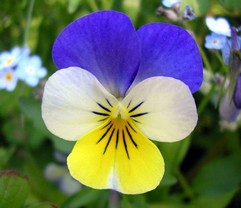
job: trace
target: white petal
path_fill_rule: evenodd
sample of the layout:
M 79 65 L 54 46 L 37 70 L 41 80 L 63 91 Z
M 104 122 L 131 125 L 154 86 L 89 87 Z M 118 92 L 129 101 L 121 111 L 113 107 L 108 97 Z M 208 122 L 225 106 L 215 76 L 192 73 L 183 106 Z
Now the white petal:
M 62 69 L 56 72 L 50 77 L 45 86 L 42 105 L 42 117 L 48 129 L 54 134 L 66 140 L 77 140 L 81 136 L 97 127 L 101 125 L 105 117 L 92 112 L 109 113 L 99 106 L 101 105 L 107 108 L 111 108 L 111 105 L 118 102 L 99 82 L 91 73 L 83 69 L 76 67 L 69 67 L 71 68 Z
M 183 139 L 191 133 L 196 125 L 197 121 L 197 114 L 195 102 L 189 88 L 182 82 L 173 78 L 165 77 L 152 77 L 141 82 L 130 91 L 123 101 L 123 105 L 125 105 L 136 125 L 145 135 L 151 139 L 159 141 L 170 142 L 177 141 Z
M 231 34 L 230 26 L 228 22 L 225 18 L 220 17 L 220 18 L 215 19 L 212 17 L 207 17 L 205 21 L 207 26 L 211 31 L 221 35 L 230 36 Z

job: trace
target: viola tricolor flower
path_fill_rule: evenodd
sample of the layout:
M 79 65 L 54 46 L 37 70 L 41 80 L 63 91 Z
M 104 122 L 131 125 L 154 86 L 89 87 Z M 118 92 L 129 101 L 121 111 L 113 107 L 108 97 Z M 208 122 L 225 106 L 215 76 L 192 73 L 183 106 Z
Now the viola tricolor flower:
M 190 34 L 180 27 L 163 23 L 154 23 L 145 25 L 136 31 L 128 17 L 123 13 L 112 11 L 99 11 L 76 20 L 66 27 L 57 38 L 53 47 L 53 60 L 59 70 L 52 75 L 46 83 L 42 103 L 42 117 L 48 129 L 54 134 L 66 140 L 77 141 L 66 161 L 71 175 L 83 184 L 98 189 L 113 189 L 126 194 L 135 194 L 147 192 L 158 186 L 164 174 L 164 161 L 159 150 L 149 139 L 156 141 L 171 142 L 182 140 L 190 134 L 196 126 L 197 120 L 196 106 L 192 94 L 198 90 L 202 82 L 202 61 L 196 44 Z

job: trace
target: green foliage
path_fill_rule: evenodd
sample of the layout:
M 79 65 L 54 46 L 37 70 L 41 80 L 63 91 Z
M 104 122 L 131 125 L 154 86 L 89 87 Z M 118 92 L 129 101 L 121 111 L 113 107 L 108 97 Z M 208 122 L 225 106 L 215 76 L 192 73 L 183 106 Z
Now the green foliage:
M 241 9 L 241 1 L 239 0 L 220 0 L 220 3 L 226 8 L 232 10 L 237 10 Z
M 19 208 L 23 207 L 25 201 L 29 192 L 29 185 L 27 179 L 27 178 L 21 176 L 15 171 L 1 171 L 0 174 L 0 207 L 9 208 L 16 207 L 14 208 Z
M 102 208 L 106 207 L 107 198 L 108 196 L 108 192 L 104 191 L 104 192 L 99 191 L 90 189 L 87 188 L 76 194 L 71 197 L 65 201 L 61 207 L 62 208 L 72 208 L 87 207 L 91 207 Z M 102 203 L 99 202 L 103 201 L 102 202 Z

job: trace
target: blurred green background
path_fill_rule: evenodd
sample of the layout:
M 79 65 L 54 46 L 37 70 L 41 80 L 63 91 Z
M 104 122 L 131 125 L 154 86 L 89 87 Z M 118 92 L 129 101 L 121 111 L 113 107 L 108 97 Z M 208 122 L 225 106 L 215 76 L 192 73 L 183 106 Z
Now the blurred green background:
M 41 119 L 41 97 L 45 80 L 42 80 L 37 87 L 33 88 L 19 82 L 15 90 L 11 92 L 0 90 L 0 208 L 37 207 L 49 207 L 72 208 L 86 207 L 101 208 L 109 207 L 134 208 L 178 208 L 187 207 L 204 208 L 241 207 L 241 193 L 240 189 L 241 177 L 241 142 L 240 120 L 231 124 L 222 120 L 219 114 L 218 105 L 212 102 L 213 96 L 220 93 L 221 87 L 211 82 L 211 89 L 206 93 L 198 92 L 194 94 L 199 112 L 199 122 L 192 135 L 180 142 L 172 143 L 158 143 L 166 164 L 166 170 L 164 178 L 158 188 L 148 193 L 139 195 L 123 195 L 107 190 L 95 190 L 66 181 L 64 184 L 71 184 L 67 192 L 63 187 L 63 179 L 68 173 L 64 159 L 72 149 L 73 143 L 62 140 L 49 133 Z M 48 76 L 55 72 L 55 67 L 52 62 L 51 53 L 53 42 L 63 28 L 73 20 L 91 12 L 104 9 L 112 9 L 124 12 L 130 16 L 136 28 L 144 24 L 152 22 L 167 22 L 181 26 L 191 31 L 200 48 L 204 63 L 204 67 L 214 74 L 218 73 L 225 77 L 228 73 L 228 69 L 222 61 L 220 51 L 209 50 L 204 47 L 205 36 L 210 33 L 205 23 L 206 16 L 225 17 L 231 25 L 237 27 L 241 26 L 241 0 L 182 0 L 180 14 L 185 5 L 191 5 L 197 17 L 193 21 L 170 19 L 158 14 L 157 10 L 162 4 L 160 0 L 43 0 L 30 1 L 26 0 L 1 0 L 0 7 L 0 52 L 8 51 L 15 46 L 28 45 L 32 53 L 41 56 L 43 66 L 48 69 Z M 28 16 L 30 12 L 31 16 L 28 26 Z M 32 14 L 30 7 L 33 2 Z M 52 176 L 48 175 L 51 168 Z

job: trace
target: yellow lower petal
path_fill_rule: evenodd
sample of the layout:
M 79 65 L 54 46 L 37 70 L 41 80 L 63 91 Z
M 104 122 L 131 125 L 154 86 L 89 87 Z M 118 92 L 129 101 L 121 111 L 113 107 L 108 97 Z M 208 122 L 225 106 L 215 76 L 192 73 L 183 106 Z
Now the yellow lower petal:
M 126 194 L 137 194 L 146 192 L 154 189 L 160 182 L 164 173 L 164 161 L 157 147 L 141 133 L 135 127 L 131 121 L 122 120 L 117 118 L 96 129 L 78 140 L 73 150 L 68 158 L 68 167 L 72 176 L 83 184 L 98 189 L 113 189 Z

